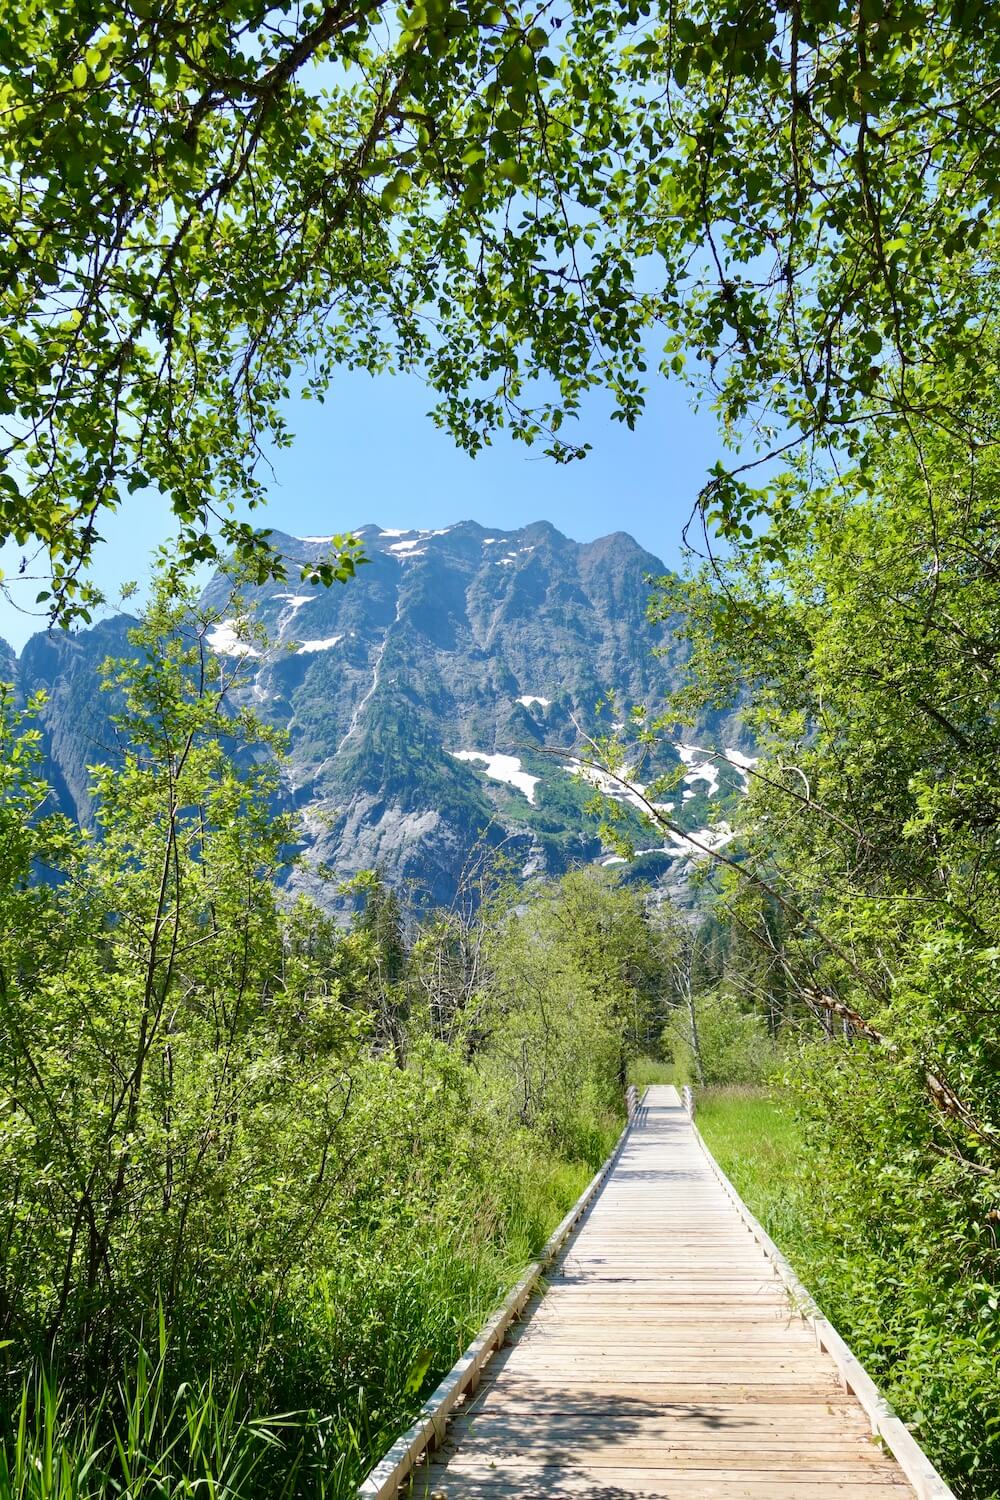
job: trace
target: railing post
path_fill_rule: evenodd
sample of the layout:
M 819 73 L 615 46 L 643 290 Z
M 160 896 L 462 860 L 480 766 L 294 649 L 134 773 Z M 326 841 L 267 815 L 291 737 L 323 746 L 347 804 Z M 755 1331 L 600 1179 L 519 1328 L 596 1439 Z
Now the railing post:
M 639 1096 L 637 1087 L 633 1084 L 628 1086 L 625 1094 L 627 1118 L 629 1124 L 634 1122 L 638 1109 Z
M 682 1089 L 682 1102 L 684 1107 L 690 1118 L 694 1119 L 695 1111 L 695 1100 L 693 1092 L 689 1085 L 684 1085 Z

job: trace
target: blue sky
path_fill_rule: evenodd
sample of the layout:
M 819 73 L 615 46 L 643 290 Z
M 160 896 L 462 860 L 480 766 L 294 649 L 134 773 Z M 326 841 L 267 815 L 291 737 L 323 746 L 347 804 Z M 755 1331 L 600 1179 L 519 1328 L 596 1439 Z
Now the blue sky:
M 298 534 L 328 534 L 375 521 L 387 528 L 433 528 L 468 518 L 506 530 L 544 518 L 573 539 L 587 541 L 617 530 L 627 531 L 669 566 L 679 562 L 682 530 L 708 469 L 721 452 L 714 417 L 690 410 L 688 393 L 677 384 L 653 379 L 646 414 L 633 433 L 609 419 L 610 402 L 595 395 L 576 429 L 594 448 L 585 461 L 562 467 L 502 435 L 474 460 L 459 452 L 427 415 L 432 396 L 417 378 L 344 373 L 324 405 L 297 401 L 289 414 L 296 437 L 293 447 L 274 456 L 268 508 L 255 513 L 255 522 Z M 148 579 L 151 551 L 171 534 L 171 515 L 162 503 L 137 495 L 103 526 L 105 540 L 92 574 L 112 600 L 123 581 Z M 45 623 L 0 600 L 0 634 L 17 648 Z M 21 555 L 11 548 L 0 550 L 0 563 L 8 577 L 15 572 Z M 29 607 L 40 584 L 24 585 L 19 603 Z

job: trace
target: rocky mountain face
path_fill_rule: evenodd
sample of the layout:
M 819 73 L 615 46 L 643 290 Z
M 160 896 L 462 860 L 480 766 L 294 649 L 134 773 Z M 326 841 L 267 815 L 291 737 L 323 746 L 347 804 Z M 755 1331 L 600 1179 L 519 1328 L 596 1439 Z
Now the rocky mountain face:
M 453 901 L 466 869 L 485 845 L 501 849 L 523 876 L 560 873 L 577 862 L 612 862 L 619 857 L 601 845 L 597 822 L 586 809 L 595 789 L 578 762 L 582 733 L 603 732 L 634 703 L 658 704 L 683 670 L 683 654 L 668 634 L 646 622 L 647 578 L 666 569 L 623 532 L 578 545 L 543 521 L 510 533 L 467 522 L 437 531 L 388 532 L 372 525 L 360 529 L 370 561 L 347 586 L 269 585 L 234 596 L 231 580 L 221 574 L 208 586 L 203 601 L 219 613 L 208 642 L 241 677 L 235 697 L 290 733 L 282 796 L 300 819 L 302 857 L 289 885 L 336 906 L 336 883 L 363 869 L 380 867 L 389 881 L 422 903 Z M 9 666 L 22 696 L 44 687 L 50 699 L 44 717 L 49 775 L 63 805 L 84 821 L 88 815 L 87 765 L 119 754 L 96 672 L 105 656 L 126 654 L 129 619 L 122 615 L 76 635 L 36 635 Z M 696 746 L 665 747 L 658 765 L 635 772 L 648 782 L 657 769 L 687 765 L 670 816 L 704 842 L 726 839 L 717 818 L 720 802 L 744 785 L 738 767 L 720 766 Z M 682 885 L 693 851 L 682 838 L 660 839 L 636 823 L 636 875 Z M 745 752 L 737 721 L 699 726 L 698 743 Z M 292 559 L 308 561 L 324 553 L 327 538 L 275 536 L 275 544 Z M 245 627 L 247 616 L 264 629 L 266 642 Z M 596 712 L 610 693 L 616 710 Z

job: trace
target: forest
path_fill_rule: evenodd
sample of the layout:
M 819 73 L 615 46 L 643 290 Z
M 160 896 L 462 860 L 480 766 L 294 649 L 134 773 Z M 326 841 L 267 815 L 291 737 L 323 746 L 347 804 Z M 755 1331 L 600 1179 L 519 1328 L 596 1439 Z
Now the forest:
M 421 0 L 410 3 L 154 0 L 0 7 L 0 524 L 34 600 L 55 630 L 87 625 L 105 603 L 91 570 L 108 519 L 159 497 L 175 524 L 128 657 L 105 663 L 117 737 L 91 769 L 93 820 L 83 827 L 57 812 L 40 768 L 42 701 L 0 701 L 0 1497 L 349 1496 L 513 1283 L 618 1138 L 626 1082 L 669 1076 L 703 1096 L 706 1138 L 961 1500 L 991 1500 L 1000 1490 L 1000 489 L 996 444 L 1000 26 L 987 0 Z M 732 840 L 702 861 L 694 917 L 605 869 L 523 887 L 485 851 L 451 910 L 412 912 L 376 869 L 337 893 L 354 911 L 346 926 L 279 885 L 295 855 L 295 826 L 274 809 L 283 738 L 233 696 L 192 576 L 210 562 L 242 576 L 356 589 L 364 546 L 345 531 L 319 563 L 281 556 L 269 541 L 265 452 L 291 445 L 290 396 L 323 402 L 344 369 L 422 377 L 436 422 L 469 454 L 511 439 L 563 465 L 587 461 L 589 400 L 600 392 L 626 429 L 640 423 L 651 384 L 672 379 L 718 419 L 718 459 L 692 501 L 687 569 L 651 582 L 650 613 L 687 651 L 685 681 L 667 702 L 627 705 L 627 723 L 587 749 L 605 776 L 629 780 L 636 757 L 713 712 L 737 711 L 759 749 Z M 645 788 L 650 825 L 668 833 L 670 776 Z

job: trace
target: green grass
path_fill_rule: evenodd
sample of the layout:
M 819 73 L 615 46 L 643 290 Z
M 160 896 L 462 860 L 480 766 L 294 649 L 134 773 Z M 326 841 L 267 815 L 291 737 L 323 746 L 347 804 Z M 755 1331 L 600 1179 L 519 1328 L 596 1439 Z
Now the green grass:
M 721 1087 L 698 1090 L 696 1097 L 696 1122 L 705 1142 L 754 1215 L 798 1269 L 804 1272 L 815 1248 L 811 1231 L 804 1183 L 807 1154 L 802 1132 L 790 1102 L 778 1091 L 747 1087 Z
M 424 1398 L 467 1346 L 582 1191 L 612 1144 L 618 1121 L 579 1129 L 579 1161 L 522 1151 L 501 1180 L 491 1180 L 474 1199 L 460 1183 L 461 1202 L 442 1202 L 439 1220 L 422 1218 L 388 1247 L 381 1227 L 328 1267 L 322 1282 L 303 1287 L 297 1309 L 298 1357 L 283 1388 L 280 1372 L 272 1372 L 261 1415 L 258 1402 L 232 1372 L 238 1350 L 219 1349 L 223 1375 L 186 1379 L 177 1370 L 161 1314 L 158 1349 L 136 1348 L 133 1361 L 122 1361 L 99 1399 L 89 1402 L 71 1394 L 55 1377 L 36 1371 L 0 1399 L 0 1500 L 213 1500 L 352 1500 L 360 1480 L 412 1419 Z M 301 1410 L 304 1395 L 323 1398 L 320 1410 Z M 288 1361 L 279 1340 L 273 1352 Z
M 266 1491 L 278 1500 L 288 1500 L 295 1490 L 297 1434 L 304 1429 L 303 1414 L 256 1421 L 241 1414 L 241 1392 L 234 1386 L 224 1396 L 210 1382 L 170 1384 L 166 1371 L 163 1327 L 158 1355 L 139 1347 L 134 1367 L 123 1375 L 116 1392 L 118 1412 L 113 1418 L 105 1401 L 86 1412 L 72 1406 L 56 1383 L 41 1376 L 26 1380 L 14 1408 L 0 1413 L 0 1500 L 101 1500 L 117 1494 L 132 1500 L 180 1500 L 184 1497 L 225 1496 L 227 1500 L 256 1500 L 267 1473 Z M 285 1456 L 285 1435 L 294 1439 Z
M 676 1081 L 674 1064 L 644 1056 L 631 1060 L 628 1071 L 628 1082 L 641 1089 L 651 1084 L 674 1084 Z

